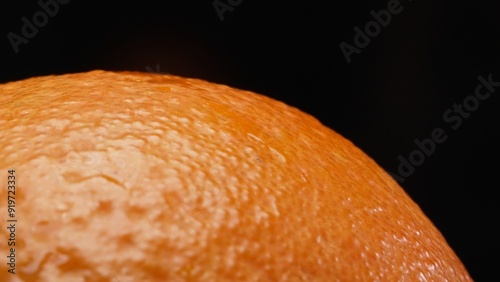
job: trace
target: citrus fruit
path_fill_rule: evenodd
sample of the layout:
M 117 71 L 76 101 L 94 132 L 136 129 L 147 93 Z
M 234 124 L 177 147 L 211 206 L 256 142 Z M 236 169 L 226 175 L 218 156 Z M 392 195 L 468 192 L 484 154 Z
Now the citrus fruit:
M 471 281 L 468 272 L 440 232 L 398 184 L 373 160 L 350 142 L 306 113 L 265 96 L 201 80 L 170 75 L 133 72 L 114 72 L 98 70 L 82 73 L 36 77 L 0 85 L 0 176 L 1 222 L 16 218 L 15 231 L 1 228 L 2 258 L 0 281 L 408 281 Z M 14 215 L 7 215 L 7 196 L 13 196 Z M 16 263 L 8 265 L 13 248 Z M 6 246 L 12 236 L 15 246 Z M 7 182 L 13 174 L 16 184 Z M 9 273 L 14 265 L 15 274 Z

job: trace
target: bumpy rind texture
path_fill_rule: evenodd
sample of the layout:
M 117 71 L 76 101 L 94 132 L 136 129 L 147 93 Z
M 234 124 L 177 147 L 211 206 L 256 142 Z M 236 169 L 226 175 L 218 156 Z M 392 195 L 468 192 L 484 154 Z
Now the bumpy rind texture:
M 354 145 L 307 114 L 264 96 L 204 81 L 168 75 L 127 72 L 93 72 L 41 77 L 0 85 L 0 175 L 1 223 L 7 222 L 7 169 L 16 169 L 16 275 L 10 274 L 5 262 L 1 263 L 0 281 L 270 281 L 471 281 L 465 269 L 440 233 L 391 177 Z M 6 243 L 10 235 L 9 230 L 2 228 L 0 234 L 2 261 L 6 261 Z

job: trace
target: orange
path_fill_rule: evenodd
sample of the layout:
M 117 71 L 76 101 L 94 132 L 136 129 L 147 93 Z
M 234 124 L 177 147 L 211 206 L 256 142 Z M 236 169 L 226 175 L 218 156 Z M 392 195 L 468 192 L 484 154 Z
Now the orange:
M 1 228 L 2 257 L 0 281 L 351 281 L 472 281 L 468 272 L 440 232 L 403 190 L 382 168 L 353 144 L 306 113 L 262 95 L 200 80 L 168 75 L 127 72 L 92 71 L 84 73 L 37 77 L 0 85 L 0 192 L 1 206 L 0 219 L 3 225 L 8 221 L 6 205 L 8 170 L 14 168 L 16 177 L 15 214 L 17 221 L 15 236 L 16 274 L 8 273 L 6 253 L 9 229 Z

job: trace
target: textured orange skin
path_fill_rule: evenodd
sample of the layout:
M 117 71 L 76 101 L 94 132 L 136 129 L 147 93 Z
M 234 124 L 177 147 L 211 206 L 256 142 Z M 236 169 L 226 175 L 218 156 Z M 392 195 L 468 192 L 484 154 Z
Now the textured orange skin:
M 147 73 L 93 71 L 86 73 L 41 77 L 0 85 L 0 206 L 5 207 L 7 169 L 16 168 L 18 183 L 16 199 L 18 254 L 16 280 L 7 271 L 5 263 L 0 264 L 0 281 L 440 281 L 472 281 L 463 265 L 440 233 L 418 207 L 386 172 L 354 145 L 310 116 L 296 109 L 261 95 L 195 79 Z M 1 228 L 0 242 L 7 242 L 8 230 Z M 0 221 L 7 222 L 6 208 L 1 208 Z

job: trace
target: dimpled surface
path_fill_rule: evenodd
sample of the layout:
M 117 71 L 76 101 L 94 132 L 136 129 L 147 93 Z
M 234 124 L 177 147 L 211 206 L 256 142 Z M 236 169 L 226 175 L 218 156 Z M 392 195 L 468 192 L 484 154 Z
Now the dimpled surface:
M 167 75 L 130 72 L 91 71 L 92 72 L 32 78 L 0 86 L 0 199 L 6 199 L 8 169 L 16 169 L 17 263 L 15 275 L 9 274 L 5 263 L 1 264 L 0 281 L 310 281 L 471 281 L 464 267 L 440 233 L 391 177 L 372 160 L 351 143 L 307 114 L 265 96 L 199 80 Z M 9 236 L 7 228 L 1 228 L 0 242 L 7 242 Z M 0 220 L 5 223 L 7 219 L 6 207 L 1 209 Z

